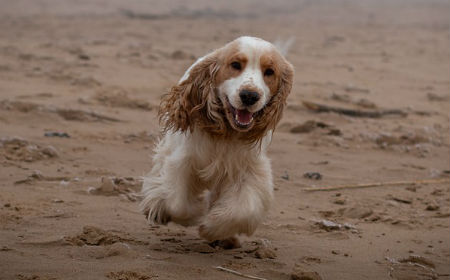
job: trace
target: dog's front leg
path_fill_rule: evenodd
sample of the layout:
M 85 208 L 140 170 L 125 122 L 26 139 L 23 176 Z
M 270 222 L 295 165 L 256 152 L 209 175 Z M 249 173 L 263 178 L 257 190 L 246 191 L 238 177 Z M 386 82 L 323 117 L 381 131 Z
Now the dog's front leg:
M 164 141 L 157 150 L 157 154 L 155 158 L 155 166 L 149 176 L 145 177 L 142 190 L 143 200 L 141 203 L 141 208 L 150 223 L 161 224 L 166 224 L 171 221 L 186 226 L 197 224 L 198 219 L 202 216 L 206 208 L 206 204 L 201 195 L 203 192 L 202 185 L 198 180 L 194 174 L 192 165 L 188 155 L 181 149 L 176 149 L 171 153 L 165 153 Z
M 222 240 L 232 238 L 238 234 L 245 234 L 249 236 L 253 234 L 256 228 L 263 220 L 269 209 L 273 196 L 273 186 L 270 168 L 264 168 L 256 174 L 250 174 L 241 182 L 226 186 L 222 186 L 220 192 L 212 192 L 213 196 L 208 214 L 202 220 L 199 230 L 199 235 L 209 241 Z

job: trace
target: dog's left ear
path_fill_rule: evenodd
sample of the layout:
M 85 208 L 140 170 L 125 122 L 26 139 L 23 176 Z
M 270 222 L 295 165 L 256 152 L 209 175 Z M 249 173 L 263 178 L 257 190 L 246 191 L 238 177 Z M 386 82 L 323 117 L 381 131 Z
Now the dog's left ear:
M 291 91 L 293 82 L 294 70 L 293 66 L 287 61 L 283 58 L 280 77 L 278 84 L 278 90 L 276 94 L 272 98 L 266 109 L 264 113 L 268 121 L 268 129 L 274 130 L 276 125 L 281 119 L 284 107 L 286 103 L 287 98 Z
M 164 131 L 171 129 L 184 132 L 188 130 L 192 130 L 196 121 L 200 121 L 208 115 L 208 101 L 214 98 L 214 90 L 215 86 L 214 82 L 218 69 L 217 54 L 212 53 L 194 64 L 188 72 L 188 77 L 176 85 L 172 87 L 168 94 L 163 97 L 160 108 L 159 115 L 160 121 L 164 127 Z

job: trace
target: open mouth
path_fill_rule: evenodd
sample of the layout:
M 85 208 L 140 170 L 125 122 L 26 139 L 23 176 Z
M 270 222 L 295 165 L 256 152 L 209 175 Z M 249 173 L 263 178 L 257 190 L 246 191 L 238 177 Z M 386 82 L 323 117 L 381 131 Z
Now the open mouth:
M 253 120 L 253 113 L 252 113 L 245 109 L 240 110 L 235 108 L 230 105 L 232 115 L 236 125 L 240 127 L 241 128 L 248 128 L 251 124 Z
M 245 130 L 249 129 L 252 125 L 254 120 L 254 113 L 251 112 L 246 109 L 240 109 L 234 108 L 228 100 L 227 99 L 227 104 L 229 109 L 227 114 L 231 123 L 232 123 L 235 128 Z

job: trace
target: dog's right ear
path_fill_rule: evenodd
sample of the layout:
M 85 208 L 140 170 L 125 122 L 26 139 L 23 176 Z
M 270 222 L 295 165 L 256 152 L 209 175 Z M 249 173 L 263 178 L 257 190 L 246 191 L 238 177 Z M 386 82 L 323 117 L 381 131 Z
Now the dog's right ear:
M 211 53 L 193 64 L 188 71 L 187 77 L 181 80 L 177 85 L 173 86 L 169 92 L 163 97 L 158 114 L 162 126 L 165 132 L 171 129 L 176 131 L 180 131 L 184 132 L 188 130 L 192 130 L 196 119 L 200 118 L 206 114 L 208 99 L 214 95 L 214 84 L 215 76 L 218 70 L 217 54 Z

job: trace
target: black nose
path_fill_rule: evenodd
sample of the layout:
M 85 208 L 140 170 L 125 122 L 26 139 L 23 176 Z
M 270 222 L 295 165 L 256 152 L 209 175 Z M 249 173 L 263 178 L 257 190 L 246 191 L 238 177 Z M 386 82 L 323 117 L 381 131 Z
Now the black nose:
M 250 106 L 256 103 L 260 98 L 259 94 L 256 92 L 251 91 L 247 90 L 242 90 L 239 94 L 240 97 L 243 104 L 247 106 Z

